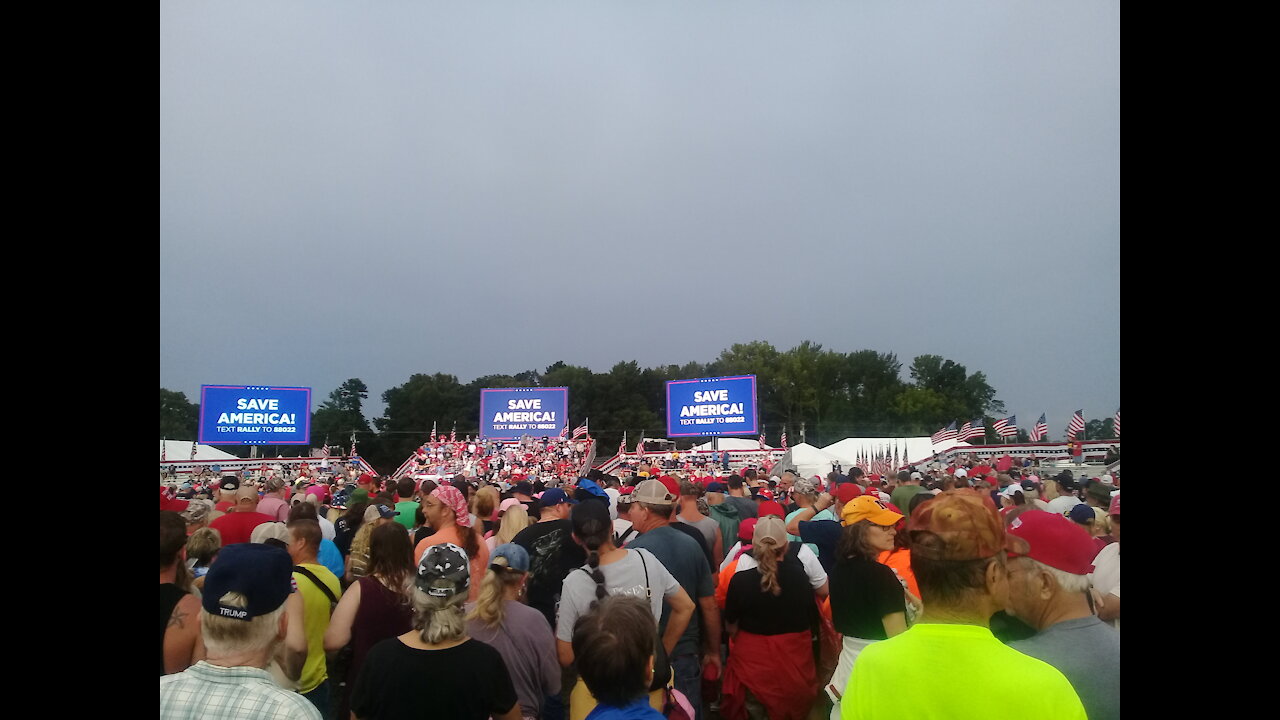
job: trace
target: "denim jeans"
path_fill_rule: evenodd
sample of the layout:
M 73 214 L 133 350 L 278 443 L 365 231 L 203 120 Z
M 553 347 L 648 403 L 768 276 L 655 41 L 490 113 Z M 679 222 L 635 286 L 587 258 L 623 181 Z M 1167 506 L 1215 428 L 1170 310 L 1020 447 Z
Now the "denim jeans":
M 331 716 L 332 706 L 330 680 L 326 679 L 309 693 L 298 693 L 312 703 L 317 709 L 324 720 L 332 720 Z
M 702 699 L 702 666 L 699 656 L 694 654 L 671 655 L 670 662 L 674 674 L 673 681 L 674 687 L 686 696 L 695 712 L 695 720 L 702 720 L 703 716 Z

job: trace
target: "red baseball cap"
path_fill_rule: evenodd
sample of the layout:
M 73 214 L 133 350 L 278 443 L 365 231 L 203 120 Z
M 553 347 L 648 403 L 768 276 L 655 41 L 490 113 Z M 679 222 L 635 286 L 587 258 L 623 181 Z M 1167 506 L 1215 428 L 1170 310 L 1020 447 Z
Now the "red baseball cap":
M 657 480 L 672 494 L 678 498 L 681 494 L 680 489 L 679 482 L 669 475 L 662 475 Z
M 758 506 L 758 517 L 764 517 L 768 515 L 774 515 L 780 518 L 785 518 L 785 512 L 783 507 L 777 502 L 773 500 L 767 500 Z
M 840 484 L 836 492 L 837 499 L 842 503 L 847 503 L 862 494 L 861 488 L 855 484 L 851 482 Z
M 1007 534 L 1025 539 L 1031 547 L 1024 553 L 1009 552 L 1010 557 L 1025 556 L 1061 571 L 1076 575 L 1084 575 L 1093 571 L 1092 559 L 1098 554 L 1096 544 L 1085 529 L 1063 516 L 1056 513 L 1040 511 L 1029 511 L 1021 514 L 1012 521 L 1007 530 Z

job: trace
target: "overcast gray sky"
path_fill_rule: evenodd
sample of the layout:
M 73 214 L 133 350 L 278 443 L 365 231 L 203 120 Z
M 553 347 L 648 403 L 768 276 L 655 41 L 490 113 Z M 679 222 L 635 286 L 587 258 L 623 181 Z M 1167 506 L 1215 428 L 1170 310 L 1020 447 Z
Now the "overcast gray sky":
M 485 374 L 544 368 L 558 359 L 602 371 L 632 358 L 643 366 L 711 360 L 733 343 L 764 339 L 785 350 L 808 338 L 834 350 L 895 352 L 906 368 L 917 354 L 936 353 L 983 372 L 1024 428 L 1046 411 L 1053 439 L 1080 406 L 1088 419 L 1110 417 L 1119 406 L 1120 80 L 1118 2 L 483 2 L 176 2 L 160 5 L 160 385 L 198 401 L 200 384 L 310 385 L 318 403 L 344 379 L 359 376 L 371 386 L 370 417 L 381 413 L 380 393 L 417 373 L 452 372 L 464 383 Z

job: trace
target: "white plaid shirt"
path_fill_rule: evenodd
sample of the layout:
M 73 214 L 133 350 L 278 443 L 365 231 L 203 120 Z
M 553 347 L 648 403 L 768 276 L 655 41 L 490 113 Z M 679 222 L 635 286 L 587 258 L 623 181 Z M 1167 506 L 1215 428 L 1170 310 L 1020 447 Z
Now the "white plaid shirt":
M 165 720 L 238 720 L 250 717 L 259 720 L 322 720 L 320 713 L 312 703 L 297 693 L 283 689 L 277 685 L 267 670 L 249 667 L 222 667 L 201 661 L 182 672 L 160 677 L 160 719 Z

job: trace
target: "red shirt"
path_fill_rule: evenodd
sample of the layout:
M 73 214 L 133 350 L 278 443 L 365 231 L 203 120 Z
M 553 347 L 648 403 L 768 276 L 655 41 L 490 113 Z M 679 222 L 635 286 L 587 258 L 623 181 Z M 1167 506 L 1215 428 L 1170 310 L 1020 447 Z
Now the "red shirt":
M 252 531 L 257 526 L 265 522 L 273 522 L 275 518 L 255 511 L 247 512 L 239 511 L 224 515 L 210 523 L 209 527 L 219 531 L 223 547 L 234 543 L 249 542 Z

